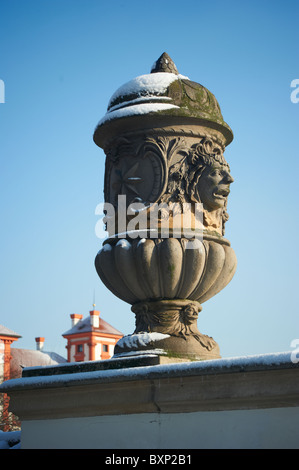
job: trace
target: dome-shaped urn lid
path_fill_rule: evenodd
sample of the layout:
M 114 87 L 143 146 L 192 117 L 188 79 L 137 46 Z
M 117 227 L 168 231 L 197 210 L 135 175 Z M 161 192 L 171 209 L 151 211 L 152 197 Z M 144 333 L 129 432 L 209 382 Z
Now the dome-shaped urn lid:
M 150 116 L 154 117 L 155 124 L 159 116 L 169 117 L 170 122 L 173 117 L 177 123 L 180 119 L 181 124 L 193 122 L 200 125 L 213 128 L 221 132 L 227 145 L 233 140 L 233 133 L 229 126 L 224 122 L 219 105 L 214 95 L 205 87 L 178 73 L 177 68 L 168 54 L 164 52 L 154 64 L 150 74 L 138 76 L 120 87 L 112 96 L 109 102 L 107 112 L 98 124 L 94 134 L 94 142 L 103 148 L 112 127 L 117 133 L 125 120 L 127 124 L 129 120 L 138 117 L 138 125 L 142 126 L 142 116 L 146 116 L 148 121 Z

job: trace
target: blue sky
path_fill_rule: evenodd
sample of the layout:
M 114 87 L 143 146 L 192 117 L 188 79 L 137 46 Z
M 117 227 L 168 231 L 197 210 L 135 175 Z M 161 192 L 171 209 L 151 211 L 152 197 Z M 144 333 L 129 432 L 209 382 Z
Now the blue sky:
M 1 228 L 0 323 L 22 335 L 15 347 L 35 348 L 34 336 L 46 336 L 45 348 L 66 355 L 65 340 L 60 335 L 70 327 L 70 313 L 89 314 L 95 291 L 96 304 L 104 319 L 128 335 L 134 328 L 134 316 L 129 306 L 113 296 L 102 284 L 94 269 L 94 258 L 102 243 L 95 235 L 96 205 L 103 200 L 104 154 L 93 142 L 92 135 L 97 122 L 104 116 L 110 97 L 118 87 L 136 76 L 148 73 L 154 61 L 165 51 L 172 57 L 180 73 L 206 86 L 218 99 L 225 120 L 233 130 L 235 138 L 225 154 L 235 180 L 232 186 L 228 207 L 230 218 L 226 225 L 226 235 L 238 256 L 238 269 L 230 285 L 215 297 L 204 304 L 198 323 L 200 331 L 213 337 L 219 343 L 223 357 L 286 351 L 293 339 L 299 338 L 298 291 L 298 139 L 299 105 L 291 102 L 291 81 L 299 77 L 298 62 L 298 26 L 299 4 L 297 0 L 221 1 L 184 0 L 140 2 L 133 0 L 0 0 L 0 78 L 5 84 L 5 103 L 0 104 L 0 190 Z

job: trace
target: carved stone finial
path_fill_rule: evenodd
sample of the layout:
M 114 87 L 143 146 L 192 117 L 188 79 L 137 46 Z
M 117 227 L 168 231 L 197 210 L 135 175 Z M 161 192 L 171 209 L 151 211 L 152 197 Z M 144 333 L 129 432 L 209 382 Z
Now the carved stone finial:
M 163 72 L 172 73 L 177 75 L 179 74 L 177 69 L 173 61 L 170 57 L 166 52 L 164 52 L 153 65 L 151 71 L 151 73 Z

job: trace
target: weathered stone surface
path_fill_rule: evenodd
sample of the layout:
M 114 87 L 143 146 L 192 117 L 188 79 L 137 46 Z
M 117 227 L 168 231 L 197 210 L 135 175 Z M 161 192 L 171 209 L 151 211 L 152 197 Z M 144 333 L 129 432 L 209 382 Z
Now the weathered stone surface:
M 112 203 L 117 213 L 119 208 L 118 199 L 120 195 L 126 197 L 126 210 L 131 203 L 140 203 L 149 207 L 149 215 L 151 204 L 176 204 L 181 208 L 185 203 L 190 204 L 203 203 L 203 219 L 204 229 L 215 234 L 224 235 L 226 221 L 228 220 L 227 201 L 233 179 L 230 173 L 230 169 L 223 155 L 224 148 L 220 140 L 212 136 L 204 136 L 204 132 L 198 132 L 198 137 L 189 136 L 187 130 L 185 136 L 177 136 L 173 129 L 173 135 L 164 136 L 163 129 L 155 129 L 152 133 L 140 134 L 136 132 L 131 136 L 116 137 L 107 150 L 104 193 L 106 202 Z M 195 229 L 194 214 L 191 214 L 192 221 L 190 229 Z M 121 232 L 125 229 L 118 227 L 116 219 L 115 233 Z M 157 224 L 161 227 L 163 216 L 162 214 Z
M 164 72 L 173 73 L 178 75 L 178 71 L 174 63 L 170 57 L 165 51 L 153 65 L 151 71 L 151 73 Z
M 230 281 L 235 271 L 237 261 L 233 250 L 226 239 L 209 238 L 202 241 L 197 240 L 197 249 L 186 249 L 188 240 L 183 238 L 127 239 L 111 239 L 106 242 L 96 257 L 95 264 L 98 273 L 102 280 L 109 289 L 113 289 L 115 294 L 124 301 L 132 304 L 150 299 L 190 299 L 202 303 L 223 289 Z
M 206 88 L 200 84 L 192 81 L 187 77 L 178 73 L 176 68 L 171 59 L 167 59 L 164 52 L 157 62 L 150 74 L 139 76 L 119 88 L 110 99 L 106 114 L 98 124 L 94 134 L 94 142 L 104 149 L 110 139 L 110 129 L 118 129 L 119 134 L 130 128 L 135 131 L 147 128 L 152 129 L 159 126 L 159 117 L 167 117 L 168 125 L 174 126 L 181 123 L 205 127 L 212 129 L 221 134 L 226 146 L 233 140 L 233 132 L 223 118 L 219 104 L 214 95 Z M 143 118 L 147 116 L 147 124 Z M 117 121 L 115 127 L 113 121 Z
M 34 420 L 72 417 L 77 416 L 97 416 L 155 412 L 164 413 L 175 413 L 241 409 L 258 409 L 299 407 L 299 364 L 291 362 L 291 353 L 282 353 L 257 356 L 238 357 L 230 359 L 221 359 L 210 361 L 197 361 L 186 364 L 175 364 L 147 367 L 125 368 L 113 370 L 99 370 L 83 374 L 77 373 L 47 376 L 29 377 L 7 381 L 1 384 L 1 392 L 9 394 L 11 411 L 24 420 Z M 80 428 L 80 439 L 83 433 Z
M 228 240 L 224 239 L 225 225 L 228 219 L 227 201 L 233 179 L 229 166 L 224 156 L 225 147 L 231 142 L 233 135 L 228 125 L 224 122 L 218 102 L 209 90 L 179 74 L 172 60 L 165 52 L 154 65 L 151 74 L 138 77 L 117 90 L 110 100 L 107 113 L 95 130 L 94 141 L 106 152 L 105 184 L 104 188 L 105 202 L 111 205 L 114 214 L 106 214 L 107 229 L 109 235 L 95 259 L 97 273 L 108 289 L 121 299 L 130 304 L 136 316 L 136 329 L 130 340 L 122 341 L 115 349 L 117 354 L 126 354 L 139 349 L 162 350 L 168 354 L 188 358 L 219 358 L 219 349 L 214 340 L 198 331 L 196 321 L 201 304 L 222 290 L 231 280 L 236 270 L 237 260 Z M 146 333 L 168 335 L 161 339 L 156 337 L 143 346 L 144 338 L 140 336 Z
M 142 367 L 159 364 L 161 363 L 160 356 L 152 354 L 144 354 L 136 356 L 115 358 L 97 361 L 92 361 L 72 363 L 66 363 L 62 365 L 54 366 L 30 367 L 25 368 L 22 373 L 22 378 L 33 377 L 43 377 L 56 376 L 68 374 L 77 374 L 94 372 L 98 371 L 117 370 L 128 368 Z

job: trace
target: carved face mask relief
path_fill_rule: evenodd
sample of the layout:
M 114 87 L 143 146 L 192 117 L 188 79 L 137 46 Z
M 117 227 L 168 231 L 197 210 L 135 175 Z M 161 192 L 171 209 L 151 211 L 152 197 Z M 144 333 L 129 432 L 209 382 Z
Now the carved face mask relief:
M 199 179 L 196 190 L 196 195 L 198 200 L 203 203 L 205 209 L 209 211 L 214 211 L 225 207 L 230 190 L 230 184 L 234 181 L 227 166 L 216 163 L 206 167 Z

